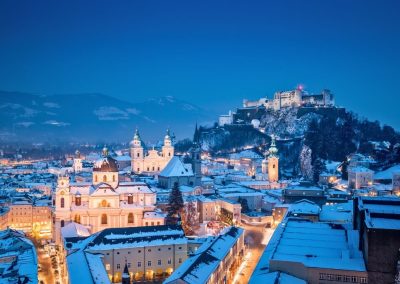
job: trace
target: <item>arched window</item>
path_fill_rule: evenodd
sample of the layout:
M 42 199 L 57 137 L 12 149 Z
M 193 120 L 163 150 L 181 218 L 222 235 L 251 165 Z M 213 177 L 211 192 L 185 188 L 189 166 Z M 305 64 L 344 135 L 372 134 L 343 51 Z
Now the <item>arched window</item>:
M 134 224 L 134 218 L 133 213 L 129 213 L 128 216 L 128 223 L 132 224 L 133 222 Z
M 65 223 L 64 220 L 61 220 L 61 227 L 64 227 Z
M 64 208 L 65 206 L 65 201 L 63 196 L 60 200 L 61 208 Z
M 107 207 L 107 201 L 106 200 L 102 200 L 101 205 L 101 207 Z
M 81 196 L 76 196 L 76 198 L 75 202 L 76 206 L 80 206 L 81 204 Z
M 77 214 L 76 216 L 75 214 L 74 222 L 81 224 L 79 223 L 81 223 L 81 219 L 79 214 Z
M 113 175 L 113 182 L 117 181 L 116 180 L 115 175 Z
M 137 168 L 137 172 L 140 172 L 140 168 Z
M 153 165 L 152 170 L 153 171 L 155 171 L 155 167 Z
M 106 182 L 107 180 L 107 176 L 105 175 L 103 175 L 103 182 Z
M 107 215 L 106 214 L 102 214 L 101 219 L 101 224 L 107 224 Z
M 95 175 L 95 180 L 96 184 L 98 181 L 98 177 L 99 176 Z
M 168 154 L 169 158 L 171 155 L 170 151 Z
M 133 204 L 133 197 L 130 193 L 130 195 L 128 195 L 128 204 Z
M 273 164 L 273 168 L 275 169 L 275 164 Z
M 140 153 L 137 153 L 137 157 L 140 157 Z

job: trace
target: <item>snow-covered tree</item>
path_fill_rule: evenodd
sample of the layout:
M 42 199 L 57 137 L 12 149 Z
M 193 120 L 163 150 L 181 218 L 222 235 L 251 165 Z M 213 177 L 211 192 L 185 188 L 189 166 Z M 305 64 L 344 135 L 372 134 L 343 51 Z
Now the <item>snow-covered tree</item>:
M 313 178 L 313 169 L 311 159 L 312 153 L 311 148 L 306 145 L 303 145 L 302 150 L 301 150 L 299 159 L 300 161 L 300 168 L 302 175 L 305 179 L 312 180 Z

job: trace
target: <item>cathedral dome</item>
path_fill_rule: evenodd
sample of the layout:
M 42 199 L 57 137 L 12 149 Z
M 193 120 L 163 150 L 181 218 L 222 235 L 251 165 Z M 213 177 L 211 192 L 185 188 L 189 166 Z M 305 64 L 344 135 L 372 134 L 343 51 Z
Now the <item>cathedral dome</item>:
M 109 156 L 108 154 L 108 150 L 105 146 L 103 149 L 103 158 L 100 159 L 95 162 L 93 169 L 93 171 L 104 172 L 118 172 L 118 168 L 116 160 Z

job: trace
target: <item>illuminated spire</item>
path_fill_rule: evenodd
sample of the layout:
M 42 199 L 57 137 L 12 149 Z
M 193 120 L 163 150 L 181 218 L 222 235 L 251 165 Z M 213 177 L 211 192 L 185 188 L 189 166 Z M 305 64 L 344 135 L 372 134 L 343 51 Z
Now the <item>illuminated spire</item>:
M 269 150 L 269 157 L 277 157 L 278 151 L 277 146 L 276 148 L 276 144 L 275 135 L 271 135 L 271 144 Z

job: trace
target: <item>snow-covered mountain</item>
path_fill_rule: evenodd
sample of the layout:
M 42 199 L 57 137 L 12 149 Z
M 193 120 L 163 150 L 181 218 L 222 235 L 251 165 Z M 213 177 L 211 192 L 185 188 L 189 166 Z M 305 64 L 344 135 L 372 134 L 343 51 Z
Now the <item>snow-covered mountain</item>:
M 170 127 L 178 138 L 191 137 L 196 123 L 203 123 L 215 119 L 215 115 L 197 106 L 170 96 L 152 99 L 139 103 L 133 103 L 117 99 L 113 97 L 101 94 L 44 95 L 38 95 L 26 93 L 10 92 L 0 92 L 0 141 L 39 142 L 51 141 L 56 142 L 85 141 L 98 141 L 105 142 L 130 141 L 136 127 L 140 129 L 144 139 L 151 140 L 161 139 L 164 135 L 166 128 Z

